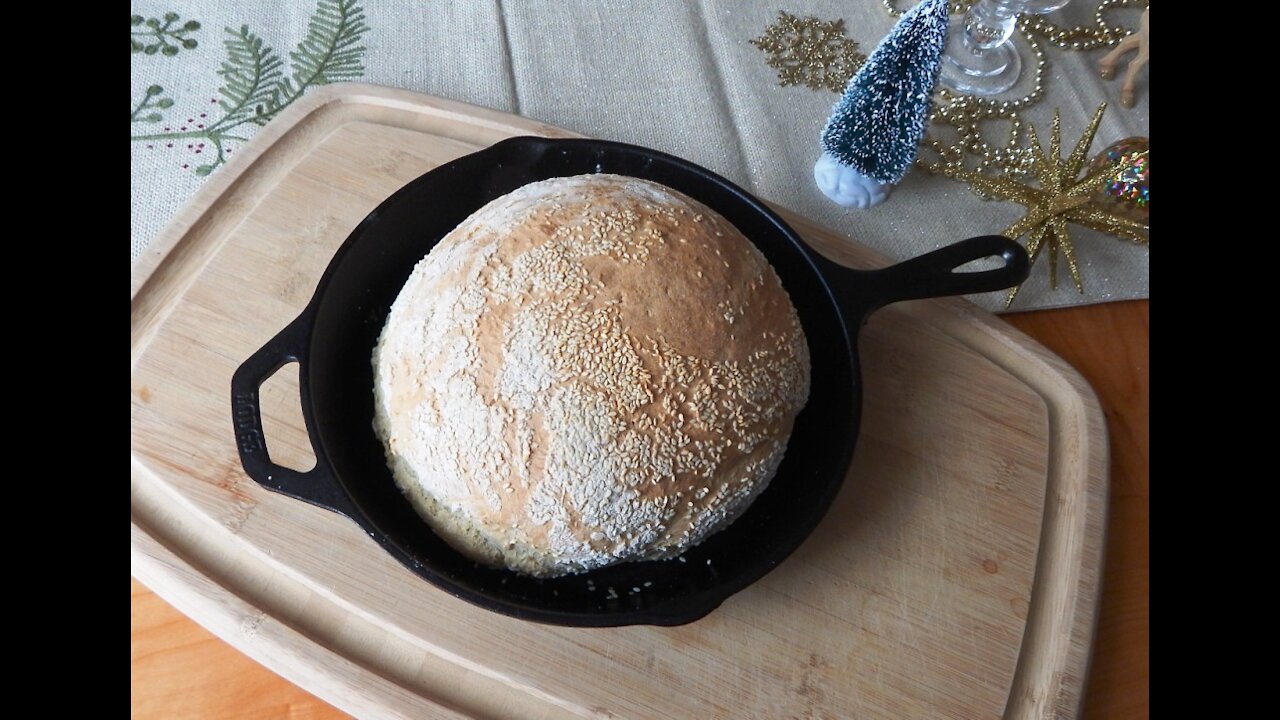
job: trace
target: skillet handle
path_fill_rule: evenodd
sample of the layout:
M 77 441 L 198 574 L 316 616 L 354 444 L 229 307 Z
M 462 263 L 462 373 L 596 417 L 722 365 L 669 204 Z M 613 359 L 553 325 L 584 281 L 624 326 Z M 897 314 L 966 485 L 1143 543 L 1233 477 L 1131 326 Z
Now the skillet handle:
M 351 503 L 322 454 L 314 448 L 315 441 L 307 418 L 308 430 L 317 464 L 310 471 L 302 472 L 276 464 L 270 458 L 262 422 L 259 391 L 262 384 L 287 363 L 297 361 L 300 365 L 300 378 L 306 378 L 307 359 L 305 351 L 311 318 L 307 312 L 281 331 L 243 363 L 234 373 L 231 383 L 232 417 L 239 456 L 246 474 L 264 487 L 350 517 L 353 511 Z
M 889 267 L 870 271 L 854 271 L 858 277 L 849 290 L 854 307 L 864 308 L 864 316 L 888 304 L 905 300 L 979 293 L 1006 289 L 1023 282 L 1029 275 L 1030 263 L 1026 252 L 1021 245 L 1003 236 L 989 235 L 970 238 Z M 972 272 L 955 272 L 956 268 L 971 262 L 992 257 L 1003 259 L 1003 267 Z

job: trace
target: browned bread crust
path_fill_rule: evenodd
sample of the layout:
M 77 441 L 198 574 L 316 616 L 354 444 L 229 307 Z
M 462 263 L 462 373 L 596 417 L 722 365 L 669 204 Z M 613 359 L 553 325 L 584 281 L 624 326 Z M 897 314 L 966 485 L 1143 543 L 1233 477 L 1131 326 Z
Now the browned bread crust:
M 793 305 L 767 260 L 735 227 L 698 202 L 663 186 L 634 178 L 600 174 L 548 180 L 526 186 L 490 203 L 463 222 L 418 264 L 395 301 L 374 354 L 376 428 L 397 483 L 436 532 L 473 559 L 538 576 L 562 575 L 630 560 L 672 558 L 737 518 L 772 479 L 809 390 L 809 352 Z

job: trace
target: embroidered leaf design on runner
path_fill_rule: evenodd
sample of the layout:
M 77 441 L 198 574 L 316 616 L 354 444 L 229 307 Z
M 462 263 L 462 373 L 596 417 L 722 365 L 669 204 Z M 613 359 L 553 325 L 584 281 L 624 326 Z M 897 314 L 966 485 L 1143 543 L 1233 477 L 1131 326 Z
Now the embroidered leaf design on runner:
M 174 103 L 172 99 L 164 96 L 164 88 L 159 85 L 151 85 L 146 89 L 144 97 L 131 109 L 131 123 L 145 122 L 149 123 L 160 122 L 163 118 L 162 114 L 157 110 L 170 108 Z M 145 112 L 149 110 L 153 112 Z
M 164 128 L 162 133 L 131 134 L 131 142 L 147 142 L 147 149 L 181 149 L 182 144 L 195 156 L 212 150 L 211 161 L 192 168 L 199 175 L 206 175 L 225 162 L 225 156 L 232 151 L 227 144 L 247 141 L 253 126 L 264 124 L 314 86 L 363 77 L 365 46 L 359 42 L 368 29 L 363 8 L 356 0 L 320 0 L 308 23 L 306 34 L 289 56 L 289 75 L 285 75 L 284 59 L 245 24 L 238 29 L 226 28 L 227 37 L 224 41 L 226 57 L 219 70 L 224 82 L 217 92 L 221 97 L 213 100 L 224 112 L 220 118 L 208 118 L 205 112 L 194 111 L 185 125 Z M 131 111 L 131 122 L 159 122 L 162 116 L 151 109 L 172 107 L 174 100 L 160 96 L 160 86 L 151 86 L 145 98 L 134 105 Z M 189 169 L 192 163 L 183 163 L 182 168 Z
M 187 35 L 201 28 L 199 21 L 190 20 L 180 25 L 174 25 L 181 19 L 177 12 L 167 12 L 160 18 L 145 18 L 141 15 L 131 14 L 131 53 L 141 53 L 149 55 L 175 56 L 183 49 L 195 49 L 199 41 Z
M 245 25 L 237 31 L 227 30 L 230 35 L 224 42 L 228 57 L 219 71 L 225 82 L 218 92 L 222 97 L 219 104 L 226 114 L 214 127 L 229 128 L 250 120 L 261 123 L 280 109 L 278 85 L 282 74 L 283 62 L 276 53 Z
M 353 0 L 320 0 L 316 12 L 309 21 L 307 34 L 290 55 L 293 76 L 281 82 L 280 91 L 283 106 L 302 94 L 308 86 L 353 80 L 362 76 L 364 71 L 362 59 L 366 47 L 357 44 L 367 28 L 363 9 Z

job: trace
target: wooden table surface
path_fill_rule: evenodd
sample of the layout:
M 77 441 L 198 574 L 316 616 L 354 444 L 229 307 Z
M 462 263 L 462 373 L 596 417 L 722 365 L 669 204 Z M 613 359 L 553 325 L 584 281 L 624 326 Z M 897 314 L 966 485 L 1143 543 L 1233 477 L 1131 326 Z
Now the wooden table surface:
M 1149 301 L 1136 301 L 1006 315 L 1005 319 L 1070 362 L 1094 386 L 1107 416 L 1111 445 L 1110 511 L 1103 593 L 1084 718 L 1148 718 L 1149 712 Z M 133 718 L 344 718 L 342 713 L 260 666 L 188 619 L 131 577 L 131 713 Z

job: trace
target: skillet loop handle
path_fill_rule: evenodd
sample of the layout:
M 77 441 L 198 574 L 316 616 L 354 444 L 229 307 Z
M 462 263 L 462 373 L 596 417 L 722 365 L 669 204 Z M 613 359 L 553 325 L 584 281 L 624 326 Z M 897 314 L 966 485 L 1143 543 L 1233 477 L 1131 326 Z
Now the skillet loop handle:
M 905 300 L 980 293 L 1006 289 L 1022 283 L 1029 275 L 1030 263 L 1026 252 L 1021 245 L 1003 236 L 990 235 L 970 238 L 887 268 L 866 273 L 866 300 L 868 313 L 888 304 Z M 994 257 L 1001 258 L 1003 266 L 993 269 L 971 272 L 955 272 L 956 268 L 971 262 Z
M 338 484 L 326 460 L 314 447 L 314 438 L 308 426 L 308 435 L 312 440 L 316 463 L 313 469 L 302 472 L 276 464 L 270 458 L 261 417 L 260 386 L 288 362 L 299 362 L 302 370 L 300 377 L 306 378 L 306 348 L 310 317 L 305 314 L 280 332 L 242 364 L 233 375 L 231 385 L 232 415 L 238 453 L 243 467 L 248 476 L 264 487 L 350 517 L 353 510 L 350 501 Z

